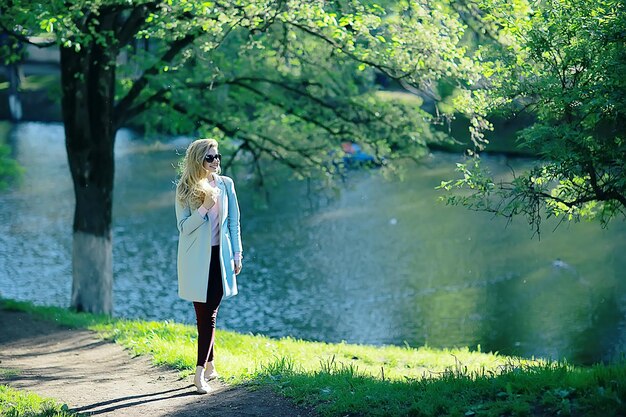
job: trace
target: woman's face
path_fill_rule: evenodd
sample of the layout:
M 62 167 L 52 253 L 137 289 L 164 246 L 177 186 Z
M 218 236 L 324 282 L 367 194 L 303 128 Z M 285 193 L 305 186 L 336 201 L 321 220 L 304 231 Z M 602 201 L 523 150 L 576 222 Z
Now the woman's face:
M 221 156 L 218 152 L 217 147 L 210 147 L 205 155 L 203 163 L 203 167 L 211 173 L 216 173 L 219 169 L 221 160 Z

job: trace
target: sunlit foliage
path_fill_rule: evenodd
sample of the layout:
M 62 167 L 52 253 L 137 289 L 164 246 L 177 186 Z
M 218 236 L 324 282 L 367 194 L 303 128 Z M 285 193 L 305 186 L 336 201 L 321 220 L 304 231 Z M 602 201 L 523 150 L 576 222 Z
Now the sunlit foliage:
M 442 183 L 443 188 L 463 188 L 471 192 L 449 197 L 448 202 L 509 216 L 523 214 L 537 231 L 544 216 L 558 216 L 569 220 L 596 219 L 605 225 L 612 219 L 626 214 L 626 79 L 626 10 L 623 2 L 612 0 L 595 1 L 585 0 L 551 0 L 538 3 L 520 3 L 514 13 L 509 2 L 489 1 L 489 13 L 482 17 L 496 28 L 498 42 L 486 44 L 480 51 L 485 60 L 485 74 L 490 93 L 490 107 L 511 116 L 527 111 L 535 116 L 536 122 L 520 133 L 520 146 L 529 148 L 542 158 L 530 172 L 516 173 L 511 182 L 497 183 L 481 168 L 479 157 L 458 166 L 463 178 Z

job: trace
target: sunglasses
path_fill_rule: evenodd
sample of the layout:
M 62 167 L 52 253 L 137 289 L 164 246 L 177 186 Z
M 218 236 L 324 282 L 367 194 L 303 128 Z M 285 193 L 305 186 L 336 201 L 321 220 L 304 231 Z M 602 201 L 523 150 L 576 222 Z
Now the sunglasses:
M 218 153 L 219 154 L 211 155 L 206 155 L 203 159 L 209 163 L 214 163 L 212 162 L 216 159 L 220 161 L 221 161 L 222 157 L 222 155 Z

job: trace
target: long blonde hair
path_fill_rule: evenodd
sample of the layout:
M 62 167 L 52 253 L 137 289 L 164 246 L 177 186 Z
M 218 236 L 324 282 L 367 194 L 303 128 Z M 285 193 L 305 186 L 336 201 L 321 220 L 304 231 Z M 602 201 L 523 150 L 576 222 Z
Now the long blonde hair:
M 205 156 L 210 148 L 218 148 L 218 142 L 213 139 L 199 139 L 192 142 L 188 147 L 184 157 L 179 165 L 180 177 L 176 185 L 176 196 L 179 202 L 184 205 L 189 204 L 191 209 L 196 209 L 203 203 L 205 194 L 209 193 L 215 201 L 220 192 L 218 188 L 210 185 L 207 179 L 207 172 L 203 165 Z

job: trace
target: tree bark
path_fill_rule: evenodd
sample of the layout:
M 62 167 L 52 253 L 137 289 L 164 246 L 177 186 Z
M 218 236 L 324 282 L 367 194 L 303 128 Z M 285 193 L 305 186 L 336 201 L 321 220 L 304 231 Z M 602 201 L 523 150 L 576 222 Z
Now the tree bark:
M 77 51 L 72 48 L 61 48 L 62 84 L 63 88 L 62 107 L 68 159 L 76 199 L 73 226 L 72 274 L 73 278 L 71 306 L 79 311 L 111 314 L 113 309 L 112 290 L 113 283 L 112 268 L 112 248 L 111 233 L 114 168 L 114 141 L 116 132 L 113 122 L 113 107 L 115 83 L 115 53 L 93 42 Z

